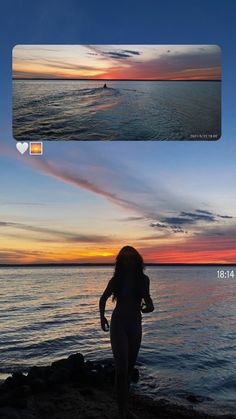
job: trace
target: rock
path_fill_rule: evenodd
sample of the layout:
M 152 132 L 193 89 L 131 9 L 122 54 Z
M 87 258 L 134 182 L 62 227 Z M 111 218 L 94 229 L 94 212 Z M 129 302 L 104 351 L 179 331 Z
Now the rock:
M 39 368 L 40 367 L 34 366 L 30 368 L 28 372 L 28 375 L 27 376 L 29 380 L 36 378 L 38 378 L 40 374 L 39 372 Z
M 37 377 L 31 380 L 30 387 L 33 393 L 37 393 L 46 390 L 47 387 L 46 384 L 45 380 L 41 379 L 43 378 L 37 378 Z
M 0 407 L 5 406 L 8 404 L 9 396 L 8 394 L 4 394 L 0 396 Z
M 23 409 L 27 408 L 28 404 L 26 396 L 25 398 L 21 391 L 21 388 L 17 389 L 17 388 L 6 394 L 4 396 L 0 398 L 0 406 L 10 406 L 19 409 Z
M 49 376 L 51 372 L 51 367 L 49 366 L 42 366 L 41 368 L 40 366 L 38 373 L 39 373 L 39 377 L 46 380 Z
M 13 379 L 14 384 L 15 386 L 19 386 L 23 385 L 27 383 L 27 377 L 21 373 L 13 373 L 12 377 Z
M 46 366 L 44 367 L 34 367 L 30 368 L 30 369 L 27 376 L 29 386 L 30 385 L 31 385 L 33 381 L 38 379 L 46 381 L 50 375 L 51 371 L 51 367 L 50 366 Z
M 88 384 L 88 376 L 86 371 L 85 370 L 81 370 L 79 371 L 75 370 L 71 372 L 71 381 L 74 387 L 80 387 Z
M 191 394 L 186 397 L 186 398 L 189 402 L 194 403 L 200 403 L 202 400 L 203 399 L 199 396 L 193 395 L 195 394 Z
M 0 387 L 0 406 L 11 406 L 21 410 L 27 407 L 27 400 L 31 395 L 43 392 L 60 392 L 65 390 L 67 384 L 71 384 L 75 387 L 77 387 L 83 391 L 88 391 L 90 395 L 94 394 L 92 388 L 96 387 L 100 388 L 114 383 L 115 373 L 114 363 L 110 362 L 102 363 L 99 361 L 84 361 L 84 357 L 81 353 L 71 354 L 68 358 L 60 359 L 56 361 L 52 362 L 51 366 L 41 366 L 43 367 L 34 366 L 30 368 L 27 375 L 17 372 L 13 373 L 11 377 L 8 377 Z M 137 383 L 138 377 L 138 371 L 136 371 L 133 378 Z M 88 390 L 83 390 L 85 388 Z
M 80 353 L 76 353 L 78 354 L 73 354 L 68 357 L 68 362 L 78 368 L 82 368 L 84 365 L 84 356 Z
M 22 385 L 17 387 L 10 393 L 13 397 L 19 398 L 26 397 L 33 393 L 32 392 L 30 386 L 26 385 Z
M 99 375 L 97 372 L 98 371 L 93 370 L 88 372 L 87 373 L 87 382 L 90 386 L 97 387 L 101 386 L 102 383 Z
M 1 386 L 2 387 L 0 387 L 3 392 L 11 390 L 23 385 L 26 385 L 28 382 L 27 376 L 26 376 L 20 372 L 14 372 L 11 377 L 7 377 L 7 378 Z
M 13 398 L 12 397 L 11 402 L 9 405 L 15 408 L 20 409 L 27 409 L 28 405 L 28 403 L 27 398 Z
M 30 396 L 32 393 L 31 387 L 28 385 L 23 385 L 21 388 L 21 390 L 22 394 L 26 397 Z
M 13 378 L 11 377 L 7 377 L 6 379 L 1 386 L 1 391 L 8 391 L 10 389 L 14 387 L 13 382 Z
M 95 367 L 94 363 L 88 360 L 88 361 L 85 362 L 85 367 L 87 371 L 90 371 L 94 369 Z
M 19 372 L 14 372 L 12 375 L 12 377 L 15 382 L 15 383 L 20 384 L 25 384 L 27 382 L 27 378 L 23 373 Z
M 56 390 L 70 380 L 71 376 L 70 372 L 68 369 L 64 368 L 59 368 L 54 371 L 53 370 L 47 381 L 47 385 L 49 386 L 51 390 Z
M 68 366 L 68 361 L 65 357 L 64 359 L 62 359 L 52 362 L 51 367 L 54 368 L 67 368 Z

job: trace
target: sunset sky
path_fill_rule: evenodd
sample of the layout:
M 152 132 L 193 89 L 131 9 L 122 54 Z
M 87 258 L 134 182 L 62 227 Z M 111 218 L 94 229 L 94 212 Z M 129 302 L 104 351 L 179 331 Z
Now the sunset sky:
M 158 79 L 185 80 L 208 79 L 212 80 L 221 78 L 220 48 L 215 45 L 16 45 L 13 50 L 13 78 L 54 78 L 103 79 L 140 79 L 153 80 Z
M 123 7 L 119 4 L 110 7 L 110 2 L 102 8 L 100 2 L 95 2 L 90 10 L 76 1 L 69 0 L 58 8 L 58 2 L 42 0 L 30 4 L 24 9 L 21 2 L 15 4 L 14 13 L 10 13 L 10 3 L 5 4 L 11 18 L 0 21 L 3 35 L 1 39 L 2 65 L 0 108 L 1 141 L 0 154 L 1 191 L 0 196 L 0 263 L 83 262 L 112 262 L 120 247 L 127 244 L 135 246 L 143 255 L 146 262 L 168 263 L 181 262 L 195 262 L 236 263 L 236 194 L 235 190 L 236 164 L 235 92 L 235 57 L 233 53 L 235 28 L 234 15 L 228 8 L 215 2 L 192 2 L 190 7 L 188 1 L 172 2 L 171 8 L 167 0 L 157 11 L 156 1 L 149 7 L 131 2 Z M 200 50 L 202 44 L 219 44 L 223 52 L 223 79 L 222 138 L 217 142 L 170 142 L 44 142 L 44 156 L 21 156 L 16 149 L 16 143 L 12 136 L 12 86 L 11 61 L 12 47 L 17 44 L 47 44 L 47 50 L 54 42 L 58 44 L 120 44 L 118 53 L 123 50 L 138 51 L 137 43 L 153 44 L 195 44 L 199 53 L 198 57 L 186 51 L 181 55 L 165 52 L 162 58 L 163 67 L 157 66 L 163 77 L 174 68 L 174 77 L 181 77 L 193 69 L 197 69 L 195 75 L 205 69 L 211 68 L 214 75 L 219 63 L 218 48 L 210 47 L 209 55 Z M 14 76 L 29 77 L 50 76 L 56 70 L 58 75 L 71 74 L 74 55 L 67 58 L 66 70 L 63 55 L 56 56 L 53 51 L 47 53 L 47 65 L 40 69 L 32 54 L 36 47 L 28 47 L 27 58 L 23 66 L 20 47 L 15 47 L 14 56 L 19 55 L 15 65 Z M 129 52 L 130 57 L 98 59 L 87 55 L 88 52 L 101 55 L 102 45 L 97 50 L 80 48 L 87 60 L 88 67 L 96 65 L 106 77 L 119 66 L 133 77 L 131 62 L 144 59 L 148 51 L 139 55 Z M 184 62 L 183 55 L 192 64 L 189 68 L 167 65 L 169 57 Z M 112 64 L 109 70 L 103 67 L 104 62 Z M 227 23 L 223 31 L 221 23 L 222 17 Z M 104 10 L 109 10 L 109 19 L 104 17 Z M 151 65 L 148 77 L 153 76 Z M 83 76 L 89 70 L 83 67 Z M 46 53 L 44 48 L 40 54 Z
M 222 148 L 222 140 L 214 144 L 184 143 L 174 145 L 170 143 L 143 144 L 138 147 L 133 144 L 120 143 L 70 144 L 44 143 L 45 157 L 20 156 L 14 147 L 6 147 L 3 151 L 2 166 L 9 171 L 3 190 L 1 201 L 1 262 L 110 262 L 123 244 L 131 244 L 138 248 L 144 256 L 146 261 L 167 263 L 182 262 L 232 262 L 236 260 L 236 199 L 234 193 L 233 158 L 229 159 L 227 169 L 222 173 L 215 166 L 215 159 Z

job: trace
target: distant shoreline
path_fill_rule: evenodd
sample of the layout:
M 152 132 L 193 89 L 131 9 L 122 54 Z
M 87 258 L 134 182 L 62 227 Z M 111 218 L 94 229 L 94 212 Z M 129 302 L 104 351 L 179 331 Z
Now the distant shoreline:
M 24 268 L 28 267 L 32 268 L 45 267 L 114 267 L 116 263 L 36 263 L 34 264 L 0 264 L 0 268 L 20 268 L 18 267 Z M 208 267 L 212 266 L 219 267 L 236 266 L 236 263 L 201 263 L 197 264 L 191 263 L 168 263 L 170 264 L 162 263 L 145 263 L 146 268 L 147 267 L 153 267 L 151 266 L 160 267 L 176 267 L 180 266 L 193 267 L 197 267 L 201 266 Z
M 153 80 L 145 79 L 91 79 L 71 78 L 21 78 L 13 77 L 12 80 L 15 81 L 19 80 L 22 81 L 26 80 L 29 81 L 50 81 L 48 80 L 55 81 L 89 81 L 87 82 L 94 81 L 98 81 L 102 82 L 107 81 L 113 82 L 120 81 L 145 81 L 149 82 L 160 81 L 170 82 L 168 81 L 174 82 L 178 81 L 183 82 L 194 82 L 192 81 L 201 82 L 201 81 L 208 82 L 213 82 L 217 81 L 218 82 L 223 80 L 221 79 L 196 79 L 198 80 L 190 79 L 184 79 L 180 80 L 176 79 L 151 79 Z

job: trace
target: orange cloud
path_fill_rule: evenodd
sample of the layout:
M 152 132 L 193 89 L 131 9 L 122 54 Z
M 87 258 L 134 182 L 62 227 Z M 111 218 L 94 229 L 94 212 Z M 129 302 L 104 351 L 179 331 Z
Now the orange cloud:
M 219 264 L 230 263 L 234 264 L 236 261 L 236 240 L 235 236 L 224 237 L 220 236 L 216 237 L 199 237 L 189 238 L 180 242 L 176 241 L 170 243 L 159 240 L 156 244 L 145 246 L 140 245 L 140 240 L 134 240 L 131 244 L 139 250 L 143 256 L 146 263 L 159 263 L 163 264 L 180 263 L 188 263 L 192 264 L 205 263 L 215 263 Z M 12 264 L 17 263 L 23 264 L 24 263 L 113 263 L 117 254 L 122 246 L 126 244 L 127 240 L 118 240 L 114 245 L 105 243 L 101 246 L 89 244 L 85 245 L 81 244 L 74 246 L 67 244 L 54 245 L 53 247 L 44 247 L 38 243 L 34 248 L 33 243 L 15 242 L 15 247 L 10 247 L 10 242 L 8 242 L 8 249 L 2 249 L 0 252 L 0 262 Z

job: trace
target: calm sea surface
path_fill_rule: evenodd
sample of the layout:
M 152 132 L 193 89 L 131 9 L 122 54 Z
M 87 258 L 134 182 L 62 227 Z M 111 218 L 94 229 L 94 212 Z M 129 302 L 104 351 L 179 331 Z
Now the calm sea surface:
M 221 133 L 221 81 L 113 81 L 107 82 L 108 88 L 103 90 L 103 81 L 45 80 L 14 80 L 13 85 L 13 134 L 15 139 L 20 141 L 65 140 L 164 140 L 205 139 L 210 140 L 219 138 Z
M 199 404 L 200 408 L 210 411 L 220 411 L 228 412 L 233 411 L 236 399 L 236 279 L 217 279 L 217 267 L 150 267 L 146 271 L 151 281 L 151 292 L 156 310 L 151 314 L 143 315 L 143 340 L 138 360 L 142 377 L 136 389 L 157 398 L 164 397 L 174 400 L 184 401 L 189 392 L 203 397 L 203 402 Z M 83 267 L 61 268 L 0 268 L 0 312 L 1 324 L 0 345 L 1 361 L 0 370 L 1 376 L 19 369 L 25 371 L 32 365 L 46 365 L 54 360 L 80 351 L 89 359 L 97 359 L 112 356 L 110 346 L 109 335 L 101 331 L 99 322 L 98 301 L 101 294 L 112 274 L 113 269 L 109 267 Z M 108 299 L 107 316 L 109 319 L 114 304 Z

